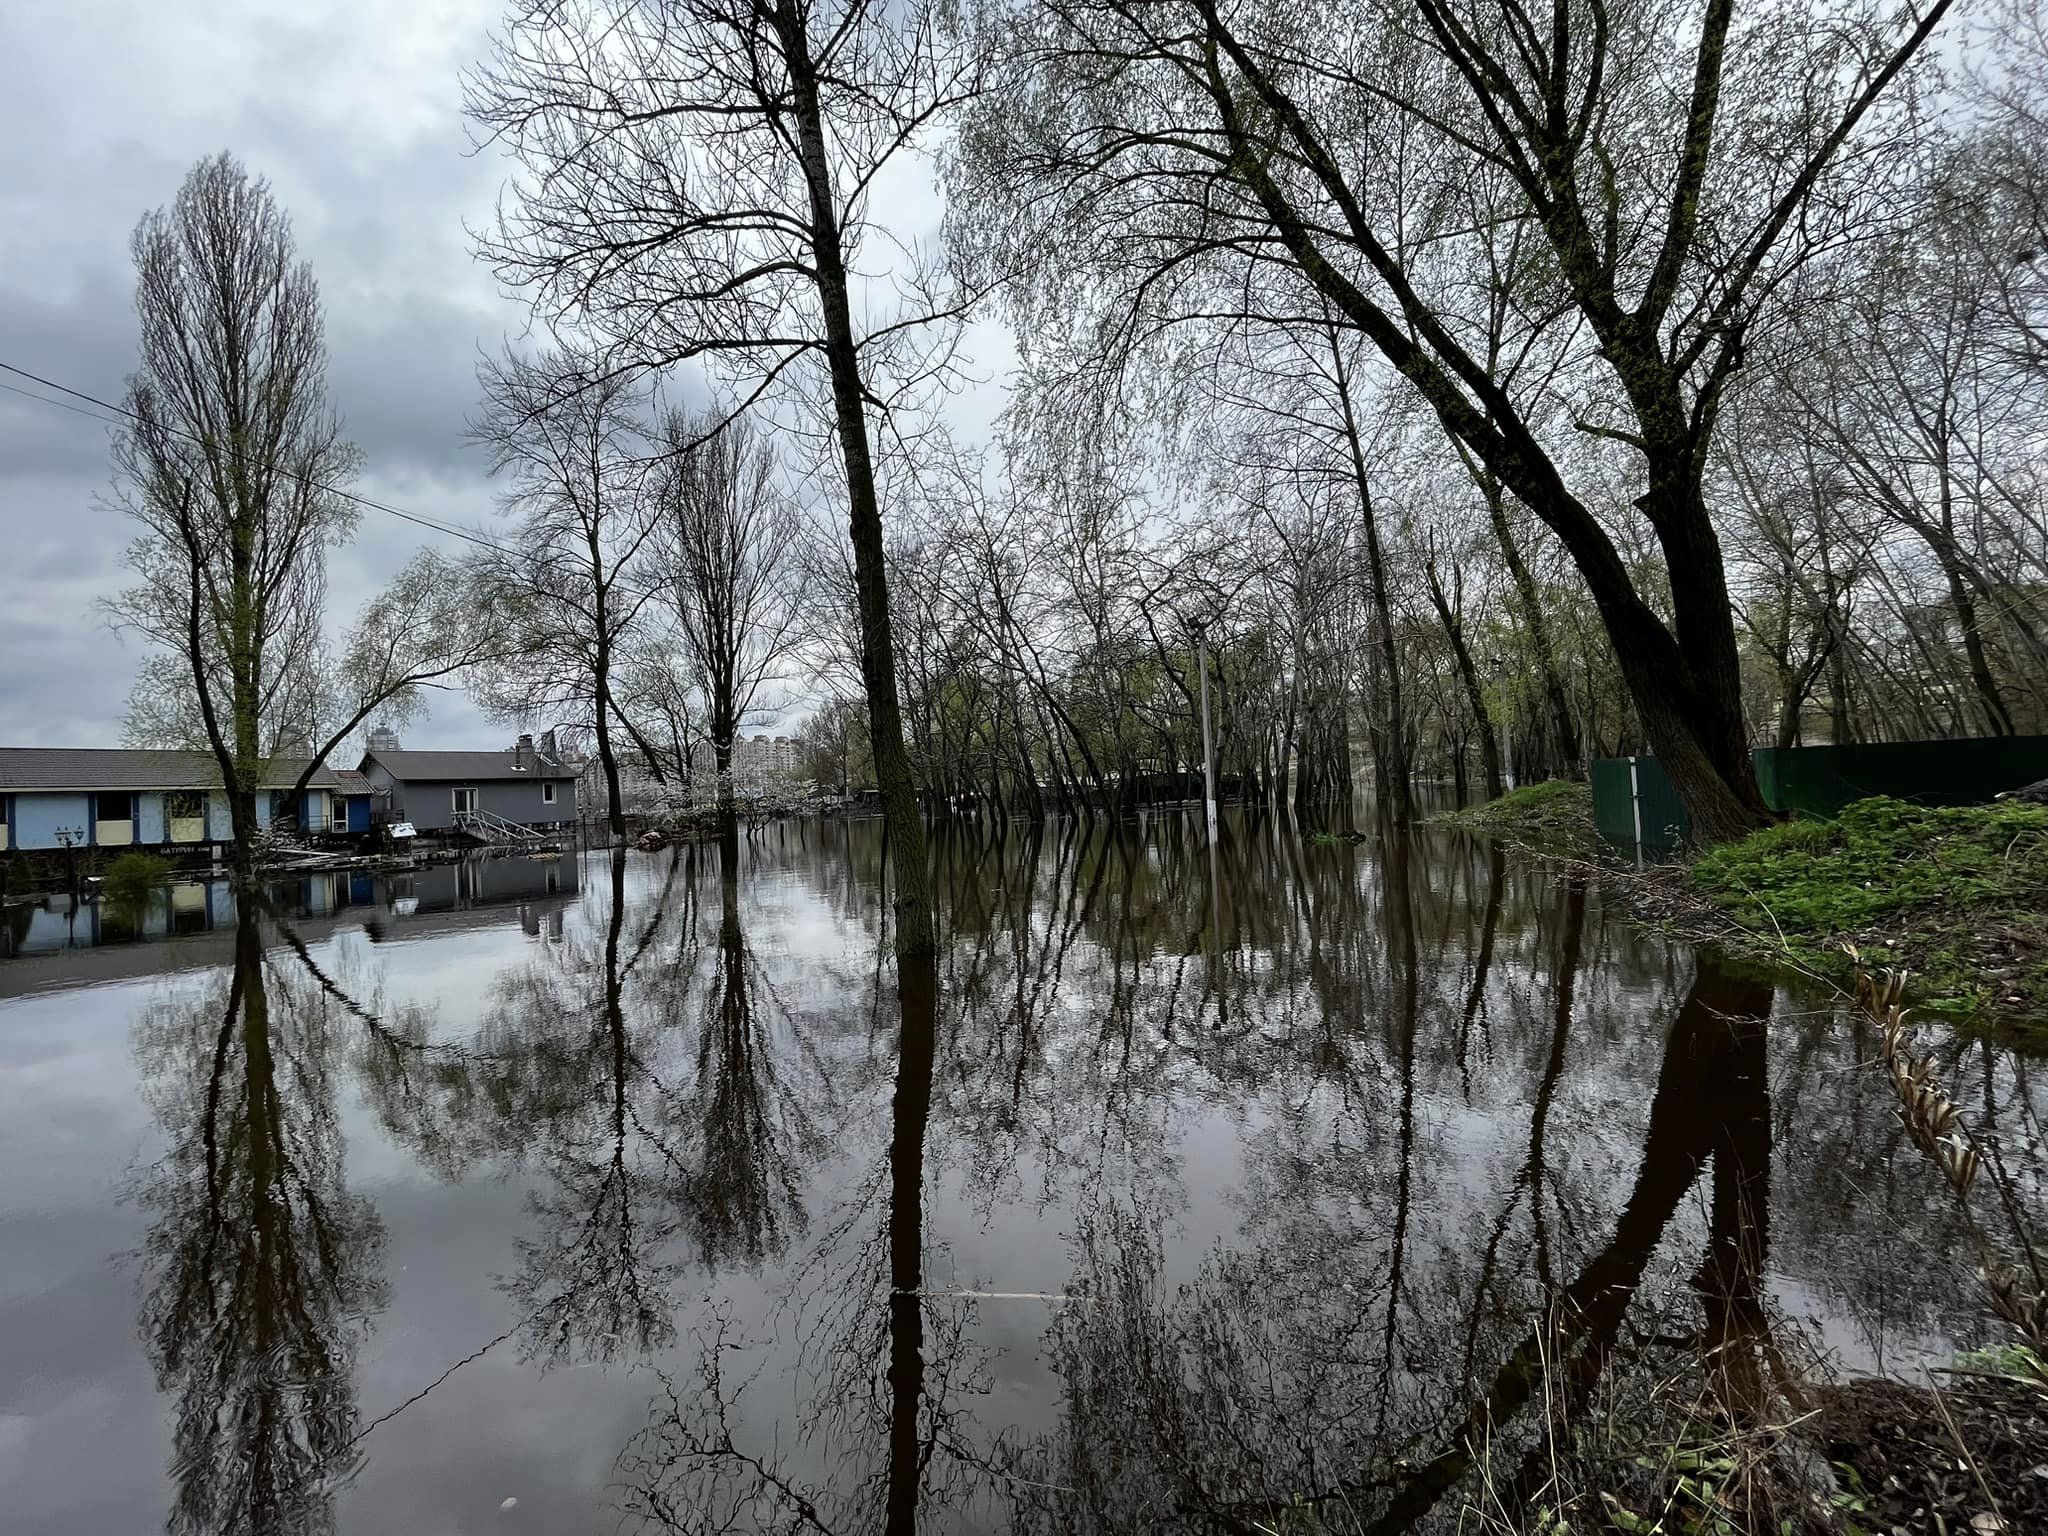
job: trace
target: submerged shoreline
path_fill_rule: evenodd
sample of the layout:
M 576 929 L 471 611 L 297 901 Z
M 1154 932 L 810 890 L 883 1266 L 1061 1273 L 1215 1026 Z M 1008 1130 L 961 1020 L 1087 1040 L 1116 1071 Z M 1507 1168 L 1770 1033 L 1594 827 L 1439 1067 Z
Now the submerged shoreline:
M 1956 1019 L 2029 1033 L 2048 1030 L 2048 808 L 2010 801 L 1970 807 L 1930 808 L 1879 796 L 1852 803 L 1836 821 L 1792 820 L 1694 855 L 1635 867 L 1606 850 L 1593 830 L 1589 796 L 1582 785 L 1551 783 L 1526 787 L 1487 805 L 1441 814 L 1431 822 L 1498 837 L 1537 854 L 1590 865 L 1636 920 L 1688 942 L 1713 945 L 1732 959 L 1795 972 L 1839 990 L 1846 984 L 1859 954 L 1864 965 L 1907 973 L 1907 996 L 1916 1006 Z

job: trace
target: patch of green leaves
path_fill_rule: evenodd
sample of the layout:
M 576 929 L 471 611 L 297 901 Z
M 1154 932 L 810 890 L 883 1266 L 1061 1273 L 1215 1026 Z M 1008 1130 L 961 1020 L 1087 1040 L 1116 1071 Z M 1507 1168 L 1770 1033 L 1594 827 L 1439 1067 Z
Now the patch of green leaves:
M 1690 881 L 1736 923 L 1764 937 L 1778 939 L 1809 968 L 1840 972 L 1848 966 L 1837 946 L 1842 939 L 1857 939 L 1869 964 L 1903 964 L 1919 974 L 1921 996 L 1965 1012 L 1985 999 L 1974 946 L 1984 934 L 2010 922 L 2025 922 L 2048 907 L 2048 809 L 2017 803 L 1936 809 L 1878 796 L 1846 806 L 1837 822 L 1792 821 L 1709 850 L 1693 863 Z M 2048 997 L 2048 957 L 2041 958 L 2042 975 L 2022 982 L 2023 989 Z
M 125 908 L 139 908 L 146 904 L 151 894 L 168 884 L 171 872 L 169 864 L 160 857 L 145 852 L 129 852 L 115 859 L 109 867 L 103 881 L 103 890 L 107 899 Z

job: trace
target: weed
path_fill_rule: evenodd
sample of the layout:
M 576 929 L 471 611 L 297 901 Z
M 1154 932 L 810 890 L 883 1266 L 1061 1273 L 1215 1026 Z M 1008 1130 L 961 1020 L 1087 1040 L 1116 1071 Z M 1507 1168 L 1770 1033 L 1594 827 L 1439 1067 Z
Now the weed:
M 1593 839 L 1592 791 L 1586 784 L 1554 780 L 1523 786 L 1487 803 L 1431 817 L 1431 823 L 1548 843 L 1565 843 L 1590 849 Z

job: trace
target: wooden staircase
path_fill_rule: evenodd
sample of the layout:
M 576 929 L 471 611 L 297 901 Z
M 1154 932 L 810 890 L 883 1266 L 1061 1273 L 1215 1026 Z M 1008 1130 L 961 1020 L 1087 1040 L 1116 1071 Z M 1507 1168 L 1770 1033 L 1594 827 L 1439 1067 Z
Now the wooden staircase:
M 483 809 L 455 813 L 453 824 L 455 829 L 485 844 L 503 846 L 542 842 L 548 840 L 549 834 L 515 823 Z

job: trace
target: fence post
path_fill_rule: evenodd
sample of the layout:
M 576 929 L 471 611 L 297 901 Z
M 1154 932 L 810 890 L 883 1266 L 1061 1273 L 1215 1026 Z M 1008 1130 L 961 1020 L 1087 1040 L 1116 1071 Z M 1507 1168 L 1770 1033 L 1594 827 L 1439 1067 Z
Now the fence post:
M 1635 849 L 1638 865 L 1643 861 L 1643 830 L 1638 766 L 1639 758 L 1632 755 L 1629 760 L 1630 781 Z

